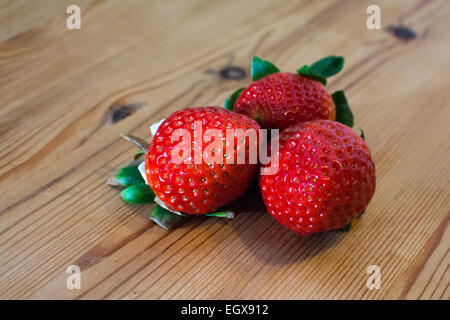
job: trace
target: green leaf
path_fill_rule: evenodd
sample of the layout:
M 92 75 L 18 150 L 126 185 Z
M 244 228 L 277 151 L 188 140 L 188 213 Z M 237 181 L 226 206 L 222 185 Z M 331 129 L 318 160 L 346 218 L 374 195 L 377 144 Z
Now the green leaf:
M 320 82 L 324 85 L 328 84 L 326 78 L 321 77 L 313 74 L 309 66 L 308 65 L 304 65 L 304 66 L 297 70 L 298 74 L 308 77 L 312 79 Z
M 137 166 L 133 165 L 132 166 L 128 166 L 120 169 L 115 176 L 108 179 L 107 183 L 112 186 L 121 187 L 128 187 L 135 184 L 141 183 L 145 183 L 139 171 Z
M 122 168 L 117 172 L 116 176 L 116 180 L 123 186 L 128 186 L 126 187 L 136 184 L 145 183 L 139 171 L 137 166 L 130 166 Z
M 309 66 L 305 65 L 297 70 L 298 74 L 311 78 L 320 82 L 324 85 L 328 84 L 326 78 L 327 78 L 336 74 L 343 69 L 344 62 L 344 58 L 340 56 L 328 56 L 316 62 Z
M 251 70 L 252 80 L 255 81 L 264 77 L 270 74 L 276 73 L 280 71 L 275 65 L 270 62 L 266 60 L 262 60 L 262 59 L 256 56 L 252 59 Z
M 337 91 L 331 95 L 334 102 L 336 110 L 336 121 L 337 121 L 346 125 L 350 127 L 352 127 L 354 123 L 354 119 L 353 114 L 350 108 L 344 93 L 341 89 L 341 91 Z
M 141 149 L 140 149 L 135 153 L 134 158 L 135 160 L 139 159 L 144 153 L 145 152 Z
M 222 211 L 224 212 L 219 212 L 209 213 L 205 214 L 205 216 L 214 217 L 227 218 L 231 219 L 235 217 L 234 213 L 231 211 Z
M 328 56 L 314 63 L 310 66 L 310 70 L 314 76 L 319 76 L 325 78 L 331 77 L 341 71 L 344 65 L 344 58 L 341 56 Z
M 345 232 L 349 232 L 351 228 L 352 224 L 352 221 L 349 222 L 349 223 L 342 228 L 340 229 Z
M 360 137 L 364 140 L 365 140 L 365 136 L 364 132 L 362 128 L 359 128 L 361 132 Z
M 232 111 L 234 107 L 236 101 L 242 92 L 245 88 L 241 88 L 237 90 L 225 101 L 225 109 Z
M 150 219 L 153 221 L 162 228 L 167 231 L 180 222 L 183 218 L 183 217 L 175 214 L 169 211 L 158 205 L 156 205 L 151 214 Z
M 135 184 L 127 188 L 121 192 L 121 195 L 124 201 L 129 203 L 136 204 L 144 204 L 153 202 L 154 200 L 155 195 L 148 185 L 144 183 L 138 183 L 140 184 Z

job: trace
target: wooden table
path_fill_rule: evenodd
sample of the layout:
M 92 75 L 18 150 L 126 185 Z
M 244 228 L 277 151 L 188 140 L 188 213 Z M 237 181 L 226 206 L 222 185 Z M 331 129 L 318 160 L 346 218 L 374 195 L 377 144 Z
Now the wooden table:
M 450 125 L 450 22 L 450 3 L 446 0 L 416 1 L 154 1 L 48 0 L 44 1 L 2 0 L 0 4 L 0 281 L 0 298 L 78 299 L 109 298 L 281 299 L 328 298 L 354 299 L 449 299 Z M 333 232 L 302 238 L 276 223 L 266 211 L 255 193 L 250 193 L 236 204 L 238 214 L 235 220 L 194 218 L 168 233 L 149 222 L 150 206 L 125 205 L 117 191 L 105 184 L 105 180 L 128 161 L 136 149 L 118 136 L 122 132 L 150 138 L 149 125 L 188 105 L 220 105 L 232 91 L 249 83 L 250 57 L 257 55 L 275 62 L 282 70 L 291 71 L 331 53 L 346 57 L 346 68 L 328 84 L 330 92 L 344 88 L 356 118 L 355 130 L 363 127 L 377 167 L 377 191 L 364 217 L 356 222 L 349 233 Z M 81 30 L 66 29 L 66 6 L 75 3 L 81 7 Z M 368 5 L 380 2 L 382 30 L 367 30 Z M 77 265 L 81 270 L 81 289 L 66 289 L 67 267 Z M 369 265 L 380 266 L 381 289 L 367 289 Z

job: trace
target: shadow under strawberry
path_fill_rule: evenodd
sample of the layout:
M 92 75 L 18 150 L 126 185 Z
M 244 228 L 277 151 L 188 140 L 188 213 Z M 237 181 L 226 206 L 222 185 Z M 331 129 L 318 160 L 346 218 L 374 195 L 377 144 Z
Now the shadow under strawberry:
M 301 261 L 310 259 L 316 255 L 325 251 L 339 243 L 348 233 L 341 230 L 337 230 L 305 236 L 301 236 L 283 226 L 279 223 L 268 213 L 264 204 L 259 190 L 258 177 L 255 178 L 247 192 L 226 208 L 236 213 L 235 219 L 223 221 L 231 226 L 243 244 L 247 246 L 253 256 L 265 263 L 276 265 L 292 264 Z M 219 221 L 225 219 L 215 219 Z
M 236 213 L 235 219 L 230 220 L 217 218 L 217 222 L 221 222 L 230 225 L 238 236 L 256 258 L 270 264 L 276 265 L 285 264 L 292 264 L 300 261 L 307 260 L 333 247 L 349 234 L 341 229 L 314 234 L 307 236 L 301 236 L 285 227 L 276 221 L 267 211 L 260 194 L 259 190 L 258 179 L 256 178 L 246 193 L 226 208 Z M 355 219 L 356 224 L 351 229 L 356 229 L 358 219 Z
M 331 248 L 341 241 L 347 234 L 339 230 L 320 233 L 302 237 L 278 223 L 268 212 L 261 214 L 261 209 L 255 211 L 237 215 L 232 225 L 236 233 L 242 241 L 249 249 L 252 255 L 266 264 L 277 265 L 293 264 L 304 260 L 308 260 L 312 258 L 316 255 L 322 253 Z
M 267 213 L 260 194 L 257 176 L 255 176 L 250 186 L 245 193 L 232 203 L 221 208 L 222 211 L 229 212 L 233 212 L 235 216 L 231 219 L 226 219 L 219 217 L 214 217 L 202 215 L 192 216 L 179 222 L 174 229 L 178 229 L 193 230 L 198 228 L 207 229 L 212 225 L 216 225 L 219 224 L 224 226 L 228 226 L 231 230 L 235 230 L 235 224 L 239 224 L 242 225 L 242 221 L 246 221 L 250 216 L 253 220 L 255 217 L 265 215 Z M 208 240 L 209 241 L 214 241 L 214 237 Z

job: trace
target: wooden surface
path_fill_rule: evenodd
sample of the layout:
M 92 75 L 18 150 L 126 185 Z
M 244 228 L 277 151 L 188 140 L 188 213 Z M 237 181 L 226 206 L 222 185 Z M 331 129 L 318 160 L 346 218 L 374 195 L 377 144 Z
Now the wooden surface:
M 302 298 L 449 299 L 450 125 L 450 21 L 450 3 L 446 0 L 381 2 L 382 31 L 366 29 L 366 8 L 374 1 L 128 1 L 48 0 L 42 1 L 0 0 L 0 298 L 114 299 L 245 298 L 298 299 Z M 302 238 L 277 224 L 265 211 L 256 193 L 249 193 L 236 206 L 239 213 L 235 220 L 194 218 L 168 233 L 149 222 L 150 207 L 124 204 L 116 191 L 105 184 L 106 179 L 127 162 L 136 149 L 118 136 L 122 132 L 149 138 L 148 126 L 176 110 L 191 105 L 220 105 L 232 91 L 249 83 L 249 62 L 255 54 L 272 61 L 283 70 L 291 71 L 331 53 L 346 57 L 345 71 L 330 80 L 329 91 L 345 89 L 356 118 L 355 128 L 363 127 L 377 168 L 377 191 L 364 217 L 356 222 L 348 234 L 334 232 Z M 75 3 L 81 7 L 82 30 L 66 30 L 66 6 Z M 81 267 L 81 290 L 66 289 L 67 269 L 71 264 Z M 378 265 L 381 270 L 381 289 L 369 290 L 366 286 L 368 265 Z M 246 77 L 238 80 L 221 76 L 221 70 L 234 65 L 247 71 Z

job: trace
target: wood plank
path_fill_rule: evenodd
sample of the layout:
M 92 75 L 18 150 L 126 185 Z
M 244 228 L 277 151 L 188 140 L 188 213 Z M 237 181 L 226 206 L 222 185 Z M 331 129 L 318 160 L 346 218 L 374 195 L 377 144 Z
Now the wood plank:
M 275 1 L 188 1 L 173 2 L 151 1 L 82 1 L 82 30 L 65 29 L 65 8 L 71 1 L 45 1 L 38 8 L 34 1 L 0 2 L 0 187 L 0 266 L 0 298 L 110 298 L 175 298 L 288 299 L 311 298 L 343 299 L 364 298 L 449 299 L 449 240 L 448 221 L 450 212 L 449 171 L 449 76 L 450 60 L 448 55 L 450 6 L 446 0 L 385 2 L 381 5 L 383 30 L 370 31 L 366 27 L 368 1 L 292 1 L 281 5 Z M 124 204 L 116 191 L 106 186 L 105 179 L 128 161 L 134 149 L 118 136 L 123 131 L 148 138 L 148 126 L 182 107 L 193 105 L 221 105 L 230 92 L 249 83 L 249 61 L 255 54 L 273 61 L 283 70 L 291 70 L 329 54 L 345 55 L 345 70 L 330 81 L 329 90 L 345 89 L 356 118 L 356 128 L 363 127 L 375 160 L 377 172 L 377 191 L 364 217 L 356 222 L 349 234 L 329 233 L 302 238 L 278 225 L 266 212 L 256 191 L 249 192 L 235 205 L 240 214 L 232 221 L 196 218 L 185 223 L 177 230 L 166 232 L 154 226 L 148 219 L 150 208 Z M 78 264 L 82 271 L 82 290 L 68 290 L 66 267 Z M 381 268 L 382 286 L 380 290 L 368 290 L 366 267 L 377 264 Z M 244 68 L 247 72 L 245 79 L 233 80 L 222 78 L 218 71 L 230 65 Z M 405 25 L 417 34 L 409 41 L 394 36 L 387 26 Z M 114 105 L 133 108 L 131 115 L 115 123 L 108 120 Z

